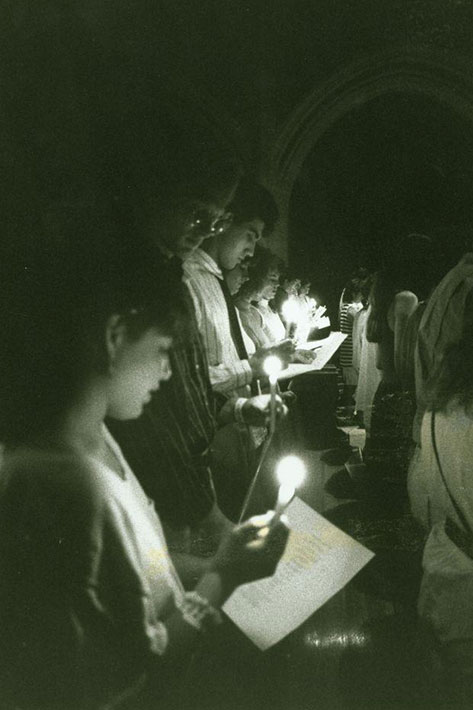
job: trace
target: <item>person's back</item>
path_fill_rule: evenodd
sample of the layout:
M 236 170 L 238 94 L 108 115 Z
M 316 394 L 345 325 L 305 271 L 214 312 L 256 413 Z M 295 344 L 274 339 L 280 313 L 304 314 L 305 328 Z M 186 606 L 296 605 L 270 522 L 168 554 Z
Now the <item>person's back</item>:
M 138 682 L 149 655 L 165 651 L 166 633 L 157 619 L 170 609 L 174 593 L 181 594 L 181 588 L 170 565 L 159 519 L 129 468 L 124 466 L 122 477 L 98 461 L 48 444 L 43 448 L 25 446 L 6 454 L 2 472 L 2 488 L 0 496 L 0 575 L 2 631 L 1 639 L 3 682 L 17 705 L 27 708 L 96 708 L 110 702 Z
M 410 470 L 409 491 L 412 511 L 428 532 L 423 558 L 423 575 L 418 604 L 419 614 L 435 638 L 437 650 L 444 667 L 449 697 L 456 708 L 471 708 L 473 701 L 473 613 L 472 599 L 473 577 L 473 488 L 472 484 L 473 456 L 473 378 L 471 364 L 473 355 L 472 318 L 471 309 L 462 312 L 460 340 L 449 348 L 429 383 L 427 406 L 422 422 L 420 445 Z
M 408 315 L 404 328 L 400 334 L 399 339 L 395 362 L 396 372 L 403 390 L 408 391 L 414 394 L 416 390 L 415 369 L 415 353 L 417 342 L 420 323 L 426 307 L 426 302 L 422 301 L 417 306 L 413 312 Z
M 419 326 L 418 337 L 415 354 L 415 371 L 417 406 L 413 429 L 413 437 L 417 444 L 420 440 L 420 428 L 428 396 L 428 382 L 433 373 L 440 363 L 447 347 L 451 344 L 457 342 L 461 333 L 464 312 L 471 305 L 473 278 L 473 255 L 467 253 L 454 268 L 450 270 L 438 285 L 430 297 Z

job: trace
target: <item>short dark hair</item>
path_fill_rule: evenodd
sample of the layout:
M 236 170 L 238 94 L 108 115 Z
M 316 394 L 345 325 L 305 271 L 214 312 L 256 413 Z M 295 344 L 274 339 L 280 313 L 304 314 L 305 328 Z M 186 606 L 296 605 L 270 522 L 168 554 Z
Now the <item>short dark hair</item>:
M 248 280 L 242 286 L 239 293 L 245 297 L 259 290 L 271 270 L 276 269 L 279 273 L 283 265 L 282 259 L 268 249 L 260 245 L 257 245 L 254 257 L 249 261 L 248 270 Z
M 409 234 L 397 243 L 389 261 L 383 268 L 375 274 L 370 298 L 371 302 L 371 310 L 367 324 L 367 337 L 370 342 L 381 342 L 386 333 L 387 326 L 387 317 L 390 306 L 396 294 L 405 290 L 411 291 L 421 300 L 427 299 L 436 282 L 437 272 L 434 244 L 428 236 L 420 234 Z
M 76 238 L 56 240 L 46 237 L 40 238 L 36 254 L 24 253 L 1 263 L 4 295 L 0 302 L 0 322 L 3 336 L 0 342 L 0 440 L 12 446 L 27 440 L 35 433 L 60 420 L 91 375 L 108 371 L 108 358 L 105 343 L 105 325 L 112 314 L 119 314 L 125 322 L 129 338 L 137 338 L 150 327 L 157 327 L 165 334 L 171 334 L 176 315 L 172 298 L 176 278 L 164 269 L 157 280 L 156 254 L 122 235 L 108 233 L 105 225 L 96 224 L 96 232 L 90 219 L 89 231 Z
M 228 209 L 233 215 L 235 224 L 240 224 L 244 222 L 249 222 L 256 219 L 260 219 L 264 224 L 264 236 L 268 236 L 273 230 L 279 216 L 279 212 L 275 200 L 269 191 L 264 186 L 252 179 L 246 177 L 241 180 L 231 203 L 229 204 Z

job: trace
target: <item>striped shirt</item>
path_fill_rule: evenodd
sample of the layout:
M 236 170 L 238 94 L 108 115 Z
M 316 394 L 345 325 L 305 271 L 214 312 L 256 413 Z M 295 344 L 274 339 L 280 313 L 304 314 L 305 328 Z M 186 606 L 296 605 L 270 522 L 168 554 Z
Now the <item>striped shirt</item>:
M 343 367 L 352 367 L 353 349 L 353 324 L 355 314 L 362 308 L 362 304 L 350 303 L 345 303 L 341 306 L 340 313 L 340 330 L 342 333 L 347 334 L 347 337 L 340 347 L 340 365 Z
M 248 360 L 240 359 L 232 337 L 227 306 L 219 280 L 223 281 L 222 272 L 213 259 L 204 250 L 197 248 L 184 263 L 184 278 L 193 299 L 197 322 L 203 341 L 209 365 L 209 375 L 212 386 L 215 391 L 229 397 L 237 396 L 241 397 L 250 396 L 250 384 L 252 380 L 252 371 Z M 254 353 L 254 346 L 242 327 L 243 337 L 248 354 Z
M 207 362 L 195 319 L 193 304 L 186 286 L 182 283 L 176 298 L 180 298 L 186 313 L 188 323 L 184 331 L 174 334 L 170 358 L 172 373 L 170 380 L 162 383 L 139 419 L 128 421 L 110 421 L 108 425 L 136 476 L 149 496 L 153 499 L 160 517 L 175 528 L 197 525 L 210 511 L 215 501 L 215 494 L 206 455 L 216 431 L 215 414 L 215 401 L 209 379 Z

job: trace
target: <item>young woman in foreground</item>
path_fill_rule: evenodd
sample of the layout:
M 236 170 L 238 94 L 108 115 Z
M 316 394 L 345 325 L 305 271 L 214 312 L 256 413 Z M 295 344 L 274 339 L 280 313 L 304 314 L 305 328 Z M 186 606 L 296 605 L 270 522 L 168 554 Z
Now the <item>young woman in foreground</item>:
M 185 327 L 168 305 L 173 286 L 164 277 L 158 285 L 152 277 L 156 272 L 149 255 L 140 256 L 101 237 L 100 244 L 43 248 L 44 259 L 7 266 L 2 283 L 6 286 L 1 308 L 2 343 L 0 347 L 0 433 L 5 452 L 0 478 L 0 694 L 4 706 L 18 709 L 67 710 L 122 707 L 146 708 L 144 696 L 133 702 L 136 689 L 153 686 L 147 697 L 152 707 L 164 707 L 166 677 L 184 667 L 185 658 L 201 632 L 219 620 L 218 608 L 239 584 L 272 574 L 285 546 L 287 532 L 283 525 L 268 531 L 263 522 L 247 522 L 226 536 L 193 593 L 185 593 L 169 557 L 159 518 L 104 425 L 105 416 L 125 419 L 139 416 L 153 389 L 170 376 L 167 352 L 172 342 L 172 327 Z

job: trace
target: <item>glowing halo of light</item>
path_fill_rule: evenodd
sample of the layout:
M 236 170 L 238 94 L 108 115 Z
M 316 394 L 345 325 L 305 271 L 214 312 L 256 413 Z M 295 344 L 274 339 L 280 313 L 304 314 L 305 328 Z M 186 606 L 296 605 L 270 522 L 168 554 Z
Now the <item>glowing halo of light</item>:
M 288 298 L 282 305 L 282 313 L 286 321 L 292 323 L 297 323 L 298 319 L 300 315 L 300 309 L 299 305 L 296 300 L 292 298 Z
M 305 478 L 306 472 L 306 468 L 302 460 L 298 457 L 294 455 L 287 455 L 279 461 L 276 467 L 276 475 L 280 485 L 283 486 L 290 486 L 296 488 L 302 484 Z
M 282 368 L 282 363 L 280 359 L 275 355 L 269 355 L 265 360 L 263 364 L 263 368 L 266 374 L 270 377 L 275 377 L 281 372 Z

